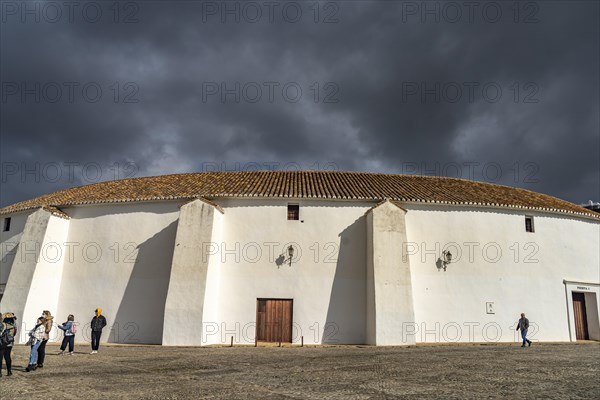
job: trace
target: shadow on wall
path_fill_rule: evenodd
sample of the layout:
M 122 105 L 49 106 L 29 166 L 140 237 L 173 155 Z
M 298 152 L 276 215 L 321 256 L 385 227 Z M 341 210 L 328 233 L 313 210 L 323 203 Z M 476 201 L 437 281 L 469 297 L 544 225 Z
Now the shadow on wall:
M 19 249 L 19 242 L 3 242 L 2 245 L 3 246 L 2 251 L 3 256 L 0 262 L 0 280 L 0 284 L 6 284 L 11 269 L 15 258 L 18 253 Z
M 361 216 L 339 234 L 340 244 L 325 326 L 321 327 L 323 344 L 361 344 L 366 342 L 366 240 L 366 216 Z
M 164 314 L 166 299 L 170 277 L 177 225 L 176 220 L 155 235 L 139 245 L 137 257 L 121 302 L 114 321 L 108 321 L 113 327 L 107 342 L 117 343 L 162 344 Z
M 9 274 L 8 270 L 12 268 L 12 264 L 17 253 L 18 249 L 18 243 L 13 249 L 7 250 L 3 249 L 4 256 L 0 261 L 0 289 L 4 288 L 4 287 L 7 283 Z M 7 312 L 10 310 L 4 310 L 1 304 L 3 295 L 0 291 L 0 313 Z

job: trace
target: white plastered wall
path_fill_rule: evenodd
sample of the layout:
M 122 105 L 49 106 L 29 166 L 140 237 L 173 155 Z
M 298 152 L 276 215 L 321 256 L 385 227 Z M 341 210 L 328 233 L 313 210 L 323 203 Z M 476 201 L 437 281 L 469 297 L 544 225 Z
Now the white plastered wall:
M 258 298 L 293 299 L 293 342 L 298 344 L 303 336 L 305 343 L 365 343 L 366 287 L 366 229 L 364 213 L 375 203 L 371 202 L 353 202 L 274 199 L 246 199 L 234 200 L 216 199 L 224 209 L 222 241 L 215 244 L 214 254 L 219 265 L 218 290 L 214 290 L 215 323 L 206 326 L 203 341 L 207 343 L 228 343 L 232 335 L 235 343 L 251 344 L 255 341 L 256 302 Z M 287 204 L 300 204 L 300 221 L 287 221 Z M 286 249 L 290 244 L 295 248 L 295 253 L 290 267 Z M 206 322 L 214 322 L 207 316 Z
M 409 205 L 407 216 L 408 242 L 404 252 L 410 257 L 416 324 L 411 327 L 417 342 L 510 342 L 519 340 L 515 327 L 521 311 L 525 313 L 532 325 L 529 333 L 533 341 L 570 341 L 567 305 L 563 282 L 565 278 L 585 282 L 597 282 L 599 261 L 599 226 L 598 222 L 575 217 L 498 209 Z M 455 257 L 445 270 L 439 268 L 443 249 L 449 250 Z M 525 215 L 534 216 L 535 233 L 525 232 Z M 492 313 L 488 313 L 487 303 L 492 303 Z
M 0 231 L 0 294 L 2 294 L 5 288 L 12 266 L 15 256 L 18 251 L 17 247 L 27 220 L 27 218 L 33 211 L 1 216 L 0 218 L 0 229 L 3 229 L 4 225 L 4 220 L 7 218 L 11 218 L 10 229 L 7 231 Z
M 415 343 L 415 337 L 403 335 L 403 327 L 409 324 L 414 324 L 414 317 L 412 289 L 409 260 L 407 257 L 402 257 L 402 243 L 406 242 L 405 210 L 391 202 L 387 201 L 370 210 L 367 214 L 367 321 L 367 343 L 377 345 L 409 345 Z
M 203 324 L 201 336 L 202 345 L 220 343 L 217 339 L 220 335 L 207 334 L 215 329 L 219 329 L 220 323 L 219 305 L 221 282 L 221 265 L 220 254 L 208 255 L 207 253 L 208 267 L 206 278 L 206 283 L 203 307 Z M 224 222 L 226 217 L 222 212 L 215 211 L 213 219 L 212 232 L 211 237 L 214 243 L 222 243 L 222 239 L 224 230 Z M 207 252 L 210 252 L 207 247 Z
M 222 213 L 218 208 L 201 200 L 195 200 L 182 206 L 179 216 L 168 290 L 166 299 L 162 345 L 203 345 L 202 336 L 203 326 L 215 316 L 213 312 L 216 302 L 209 300 L 215 296 L 214 289 L 208 285 L 214 285 L 215 275 L 218 275 L 218 267 L 215 271 L 214 255 L 209 257 L 212 241 L 219 241 L 220 237 L 213 234 L 220 229 Z M 208 315 L 204 315 L 205 309 Z
M 63 209 L 71 216 L 68 240 L 71 250 L 69 259 L 65 260 L 57 314 L 58 323 L 64 322 L 68 314 L 75 314 L 75 320 L 81 324 L 77 341 L 90 341 L 89 324 L 97 307 L 101 307 L 108 323 L 102 334 L 101 342 L 161 344 L 162 338 L 164 309 L 169 279 L 180 202 L 144 203 L 87 206 Z
M 40 209 L 27 216 L 26 222 L 18 235 L 19 241 L 12 257 L 11 273 L 7 280 L 6 287 L 1 306 L 3 312 L 9 311 L 15 313 L 20 328 L 17 343 L 27 341 L 27 331 L 33 328 L 38 317 L 42 315 L 42 311 L 47 310 L 53 314 L 57 308 L 59 293 L 61 285 L 65 252 L 64 243 L 67 237 L 69 226 L 69 221 L 55 216 L 44 210 Z
M 519 340 L 514 328 L 520 313 L 525 311 L 532 324 L 531 334 L 534 341 L 573 341 L 570 304 L 563 280 L 598 284 L 600 226 L 597 222 L 575 217 L 510 210 L 406 204 L 407 244 L 402 250 L 409 258 L 416 322 L 401 333 L 406 339 L 411 334 L 417 342 L 486 342 Z M 216 199 L 226 214 L 217 213 L 212 235 L 216 251 L 209 260 L 203 311 L 202 344 L 227 343 L 232 335 L 237 343 L 253 344 L 257 298 L 290 298 L 294 300 L 294 342 L 298 343 L 303 335 L 305 343 L 366 343 L 366 266 L 367 242 L 365 213 L 375 202 L 364 202 L 272 199 Z M 165 305 L 180 202 L 162 202 L 88 206 L 64 209 L 73 218 L 69 221 L 53 217 L 49 220 L 46 241 L 66 241 L 57 301 L 51 293 L 40 296 L 41 303 L 31 303 L 32 316 L 25 317 L 27 323 L 44 309 L 51 309 L 60 323 L 72 312 L 83 325 L 78 341 L 90 339 L 87 325 L 96 306 L 103 307 L 109 323 L 102 341 L 140 343 L 161 343 Z M 20 237 L 27 215 L 14 214 L 10 234 L 1 236 L 3 244 Z M 445 272 L 439 269 L 439 258 L 445 247 L 456 256 Z M 287 203 L 300 204 L 300 221 L 286 221 Z M 277 262 L 291 242 L 297 252 L 291 264 Z M 524 215 L 534 216 L 535 233 L 526 233 L 524 227 Z M 0 311 L 20 312 L 7 307 L 3 298 Z M 57 273 L 42 279 L 56 284 Z M 49 271 L 60 264 L 53 263 L 39 271 Z M 487 314 L 486 303 L 492 303 L 492 314 Z M 592 303 L 586 294 L 586 307 L 591 308 Z M 100 248 L 100 257 L 93 252 Z
M 43 238 L 37 265 L 33 278 L 27 299 L 27 303 L 23 313 L 22 328 L 26 325 L 28 329 L 22 329 L 21 330 L 21 338 L 29 328 L 33 328 L 36 322 L 36 318 L 41 316 L 43 310 L 49 310 L 53 316 L 58 308 L 60 288 L 62 284 L 62 280 L 66 250 L 64 244 L 66 241 L 69 229 L 69 220 L 54 216 L 50 216 L 45 234 Z M 53 329 L 50 334 L 50 340 L 54 340 L 59 336 L 57 331 Z

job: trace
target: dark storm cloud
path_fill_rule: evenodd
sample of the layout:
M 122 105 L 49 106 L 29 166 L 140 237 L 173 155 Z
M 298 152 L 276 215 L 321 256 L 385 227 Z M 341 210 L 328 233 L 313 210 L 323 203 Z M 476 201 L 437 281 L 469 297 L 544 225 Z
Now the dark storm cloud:
M 1 61 L 2 98 L 0 152 L 3 167 L 0 200 L 3 205 L 65 187 L 121 177 L 203 170 L 249 168 L 311 168 L 449 175 L 523 187 L 579 202 L 599 199 L 598 2 L 490 2 L 466 3 L 377 1 L 315 2 L 71 2 L 28 2 L 29 12 L 23 13 L 23 2 L 2 2 Z M 57 20 L 52 7 L 60 7 L 63 17 Z

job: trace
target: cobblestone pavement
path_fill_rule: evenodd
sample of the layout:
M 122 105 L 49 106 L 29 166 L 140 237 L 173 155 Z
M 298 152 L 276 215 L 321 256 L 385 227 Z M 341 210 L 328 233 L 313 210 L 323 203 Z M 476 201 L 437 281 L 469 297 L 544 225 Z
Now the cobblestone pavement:
M 517 344 L 391 347 L 348 346 L 330 347 L 219 347 L 179 348 L 152 346 L 102 346 L 98 355 L 88 355 L 89 347 L 77 346 L 74 356 L 57 356 L 58 348 L 49 344 L 44 368 L 28 373 L 24 371 L 29 348 L 17 345 L 13 351 L 13 376 L 7 378 L 5 368 L 0 379 L 0 399 L 197 399 L 383 399 L 406 398 L 513 398 L 600 399 L 600 343 L 586 342 L 579 344 L 535 344 L 530 348 L 522 348 Z

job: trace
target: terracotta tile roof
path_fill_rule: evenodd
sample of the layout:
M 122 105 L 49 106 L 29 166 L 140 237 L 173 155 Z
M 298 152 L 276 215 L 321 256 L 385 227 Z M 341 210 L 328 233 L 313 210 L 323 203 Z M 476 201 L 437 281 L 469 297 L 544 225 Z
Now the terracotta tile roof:
M 243 172 L 218 172 L 192 173 L 127 179 L 97 183 L 59 191 L 14 204 L 0 209 L 0 215 L 47 206 L 56 207 L 87 204 L 198 198 L 215 199 L 225 197 L 312 198 L 321 199 L 378 200 L 387 199 L 396 200 L 405 203 L 415 202 L 517 208 L 579 215 L 600 219 L 598 214 L 572 203 L 547 195 L 516 188 L 454 178 L 355 172 L 321 171 L 247 171 Z

